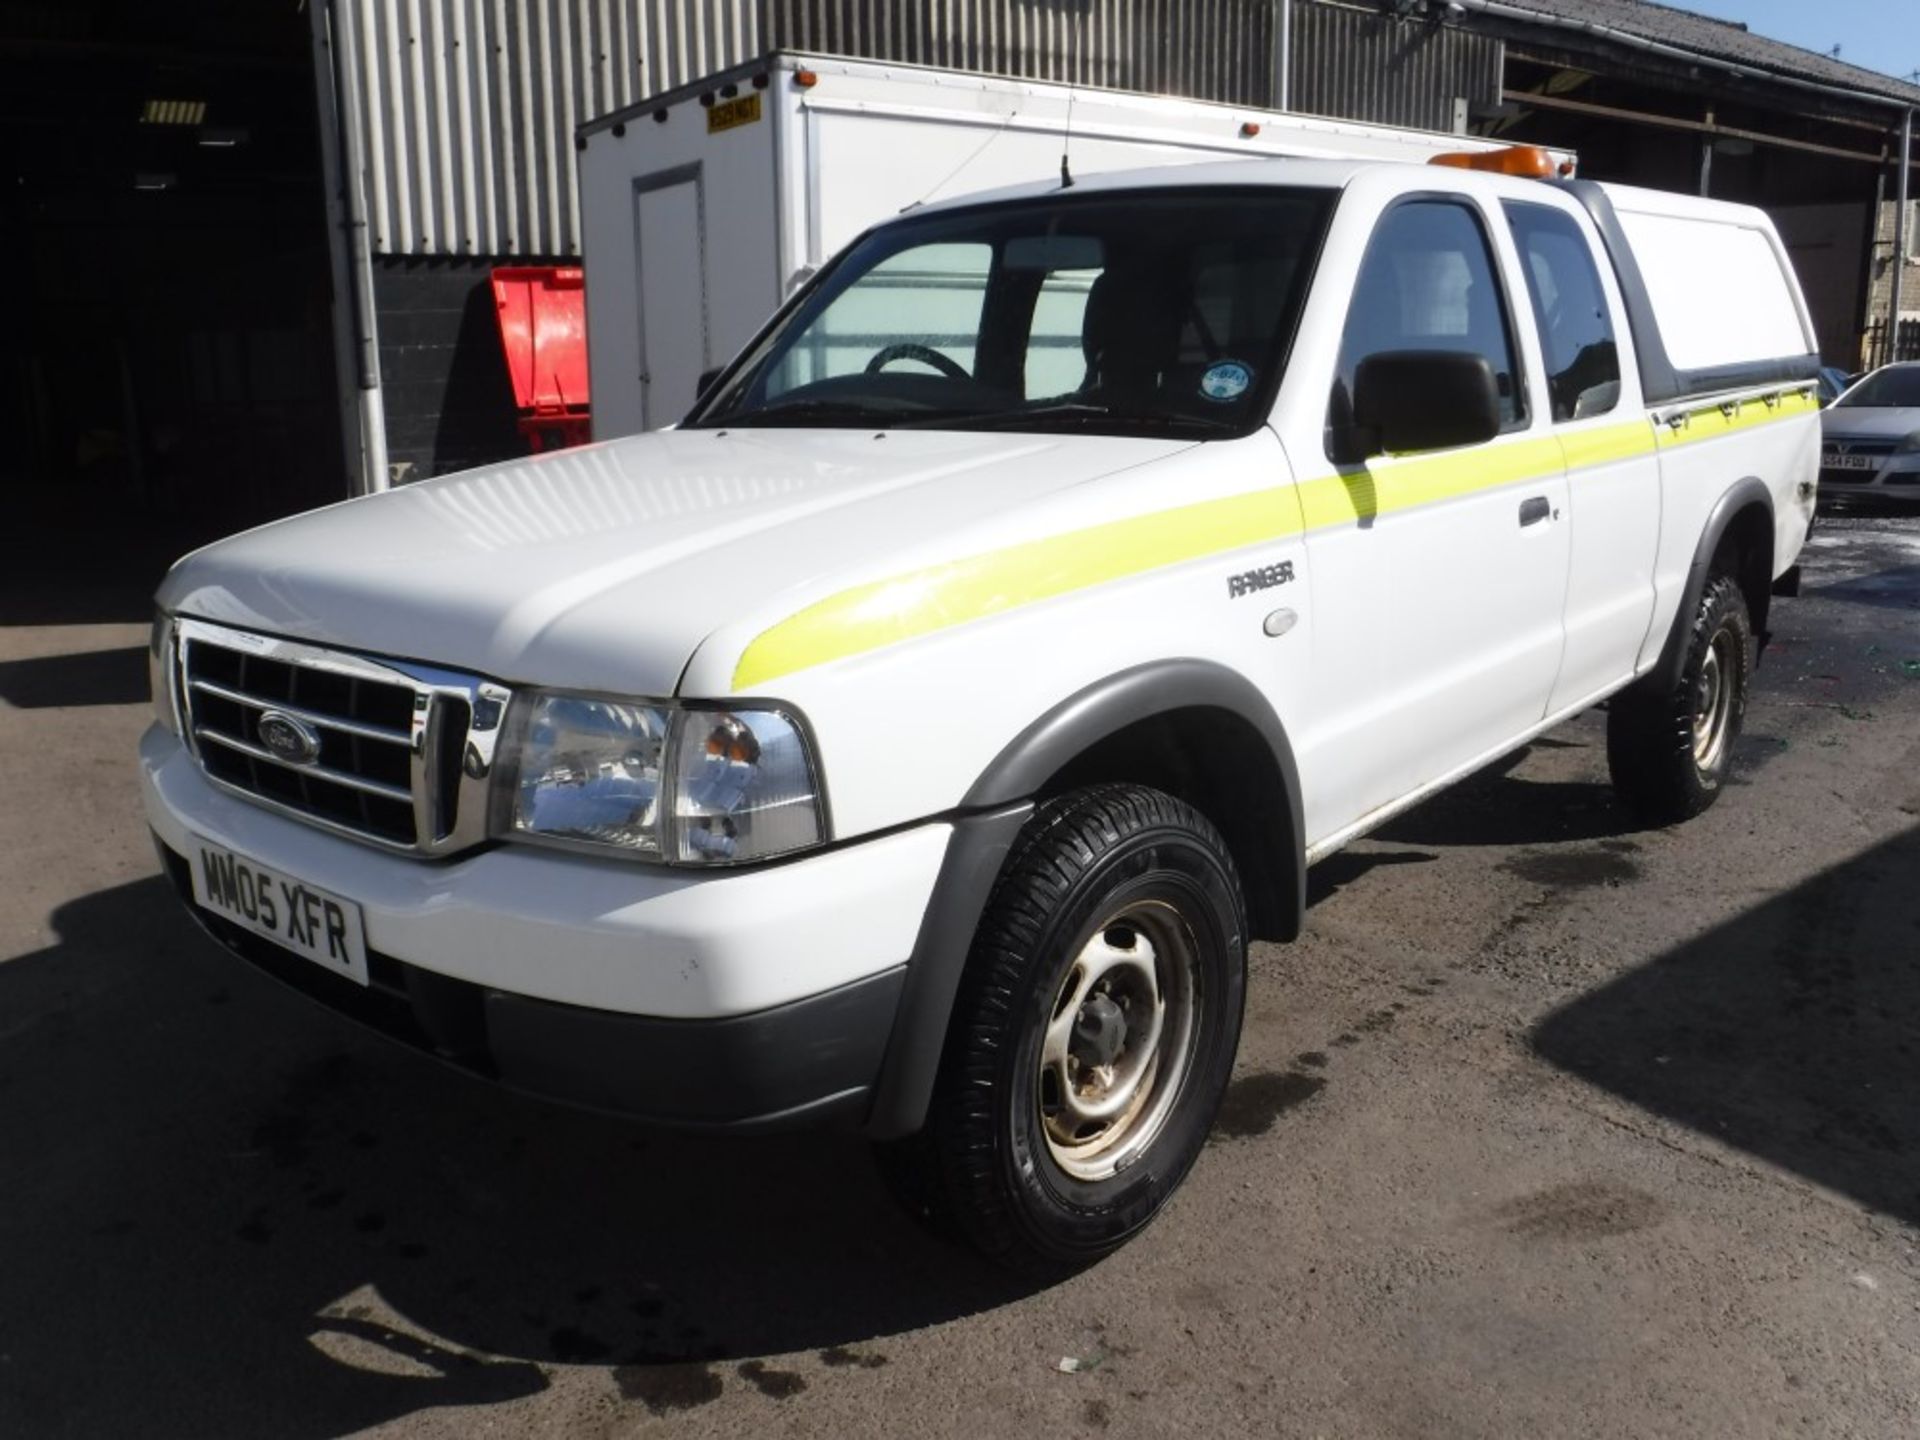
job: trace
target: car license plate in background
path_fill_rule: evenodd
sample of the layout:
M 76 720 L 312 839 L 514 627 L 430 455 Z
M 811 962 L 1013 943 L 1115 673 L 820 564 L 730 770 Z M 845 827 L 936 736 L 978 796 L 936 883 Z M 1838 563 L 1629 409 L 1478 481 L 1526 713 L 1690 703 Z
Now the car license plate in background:
M 359 905 L 278 872 L 197 837 L 190 857 L 194 897 L 199 906 L 363 986 L 369 983 L 362 913 Z
M 1867 471 L 1878 469 L 1879 457 L 1864 454 L 1858 455 L 1828 452 L 1823 456 L 1822 465 L 1828 468 Z

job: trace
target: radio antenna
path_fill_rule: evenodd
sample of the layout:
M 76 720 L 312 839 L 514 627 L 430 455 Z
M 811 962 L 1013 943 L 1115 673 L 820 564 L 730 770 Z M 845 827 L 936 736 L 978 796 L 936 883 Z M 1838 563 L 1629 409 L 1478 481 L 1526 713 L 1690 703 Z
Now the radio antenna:
M 1072 188 L 1075 183 L 1069 166 L 1069 153 L 1071 141 L 1074 93 L 1070 88 L 1068 94 L 1066 119 L 1060 168 L 1061 184 L 1062 189 Z

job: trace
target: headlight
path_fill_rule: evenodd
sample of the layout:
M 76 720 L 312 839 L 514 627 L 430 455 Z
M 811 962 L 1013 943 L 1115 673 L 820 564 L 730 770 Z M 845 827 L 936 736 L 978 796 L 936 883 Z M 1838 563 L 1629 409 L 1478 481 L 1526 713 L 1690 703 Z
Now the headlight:
M 1908 454 L 1920 452 L 1920 431 L 1916 431 L 1903 439 L 1896 448 L 1894 453 L 1901 454 Z
M 655 857 L 661 854 L 660 809 L 664 754 L 670 726 L 668 712 L 656 706 L 545 692 L 534 696 L 520 745 L 511 827 L 514 834 L 595 844 Z
M 149 654 L 150 694 L 155 718 L 165 729 L 177 735 L 180 730 L 173 684 L 174 664 L 174 625 L 171 617 L 163 612 L 156 612 L 150 631 Z
M 825 838 L 818 785 L 806 736 L 794 718 L 777 710 L 686 707 L 539 691 L 525 702 L 506 828 L 509 837 L 598 847 L 676 864 L 709 865 L 755 860 L 815 845 Z

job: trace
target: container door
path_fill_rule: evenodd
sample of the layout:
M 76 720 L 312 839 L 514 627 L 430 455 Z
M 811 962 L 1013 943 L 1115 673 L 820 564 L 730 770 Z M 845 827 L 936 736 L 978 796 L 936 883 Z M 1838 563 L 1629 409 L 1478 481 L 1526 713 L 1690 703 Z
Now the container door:
M 678 422 L 694 404 L 699 376 L 711 364 L 708 341 L 703 198 L 700 172 L 697 164 L 638 181 L 635 193 L 636 262 L 638 275 L 642 412 L 645 428 L 653 430 Z

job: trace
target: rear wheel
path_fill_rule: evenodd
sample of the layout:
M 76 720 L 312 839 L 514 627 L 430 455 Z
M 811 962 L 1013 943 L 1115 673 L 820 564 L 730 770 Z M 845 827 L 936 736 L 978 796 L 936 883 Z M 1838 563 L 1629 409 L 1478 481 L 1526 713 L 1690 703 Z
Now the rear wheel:
M 1615 699 L 1608 713 L 1608 759 L 1615 791 L 1635 816 L 1650 824 L 1671 824 L 1701 813 L 1717 798 L 1729 770 L 1732 749 L 1742 727 L 1752 666 L 1752 627 L 1744 594 L 1731 576 L 1715 575 L 1709 580 L 1695 616 L 1679 681 L 1670 689 L 1656 693 L 1636 685 Z
M 1014 1268 L 1046 1274 L 1085 1265 L 1118 1248 L 1154 1218 L 1180 1184 L 1204 1144 L 1233 1064 L 1244 998 L 1245 924 L 1238 880 L 1223 841 L 1205 818 L 1179 800 L 1144 787 L 1105 784 L 1042 805 L 1021 835 L 983 915 L 962 983 L 926 1127 L 918 1136 L 880 1148 L 884 1168 L 909 1206 L 940 1228 Z

